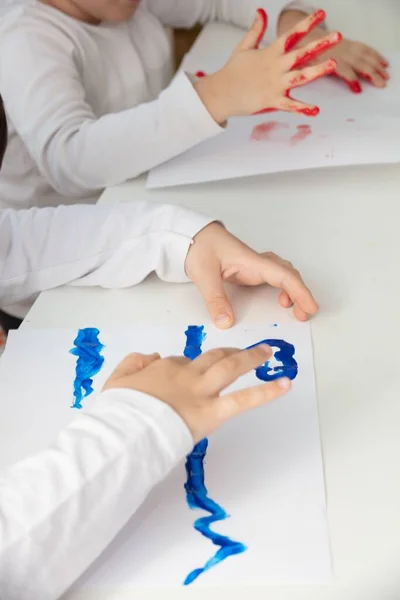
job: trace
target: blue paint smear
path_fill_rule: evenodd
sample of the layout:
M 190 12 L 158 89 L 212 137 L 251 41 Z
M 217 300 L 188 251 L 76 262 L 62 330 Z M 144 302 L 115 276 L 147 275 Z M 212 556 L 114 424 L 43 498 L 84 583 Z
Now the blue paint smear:
M 262 366 L 258 367 L 255 371 L 257 378 L 263 381 L 268 382 L 284 377 L 287 377 L 292 380 L 296 379 L 298 372 L 298 364 L 294 357 L 295 351 L 295 347 L 291 344 L 283 340 L 275 339 L 265 339 L 247 348 L 252 348 L 261 344 L 266 344 L 272 347 L 277 347 L 278 351 L 275 352 L 274 357 L 283 364 L 280 366 L 270 367 L 270 361 L 266 361 Z
M 205 485 L 204 464 L 209 440 L 204 439 L 194 446 L 191 454 L 187 457 L 186 464 L 187 481 L 185 485 L 187 504 L 191 510 L 200 509 L 210 513 L 210 516 L 197 519 L 194 524 L 195 529 L 220 549 L 215 554 L 203 567 L 194 570 L 185 578 L 184 585 L 188 585 L 195 581 L 202 573 L 215 566 L 230 556 L 242 553 L 247 549 L 242 543 L 231 540 L 230 538 L 212 531 L 211 526 L 215 522 L 223 520 L 229 517 L 225 510 L 208 496 L 208 492 Z M 185 334 L 187 339 L 184 356 L 193 360 L 202 353 L 202 344 L 206 336 L 204 332 L 204 326 L 189 326 Z
M 100 331 L 95 328 L 80 329 L 74 342 L 75 347 L 70 350 L 71 354 L 78 357 L 76 365 L 76 376 L 74 382 L 74 393 L 75 401 L 71 408 L 82 409 L 82 400 L 88 396 L 94 391 L 92 386 L 94 376 L 98 374 L 104 362 L 104 358 L 101 354 L 104 347 L 98 338 Z

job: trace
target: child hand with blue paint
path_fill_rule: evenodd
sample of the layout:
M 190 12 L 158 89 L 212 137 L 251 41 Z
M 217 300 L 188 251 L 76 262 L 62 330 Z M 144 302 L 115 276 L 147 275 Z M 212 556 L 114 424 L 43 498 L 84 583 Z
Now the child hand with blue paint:
M 321 61 L 325 61 L 332 57 L 336 62 L 336 68 L 333 74 L 344 81 L 353 93 L 362 93 L 361 81 L 364 80 L 378 88 L 386 87 L 389 77 L 388 69 L 389 64 L 386 58 L 375 49 L 363 43 L 344 38 L 341 42 L 327 52 L 322 53 L 313 64 L 317 64 Z M 278 34 L 283 35 L 300 25 L 306 15 L 298 10 L 286 10 L 280 17 L 278 24 Z M 301 39 L 293 37 L 290 49 L 300 49 L 309 44 L 325 38 L 327 34 L 327 28 L 318 26 L 308 32 L 306 36 Z
M 222 348 L 211 350 L 193 360 L 183 357 L 169 357 L 162 360 L 159 354 L 146 355 L 134 354 L 127 357 L 116 369 L 104 386 L 104 390 L 127 389 L 138 391 L 158 399 L 170 406 L 182 419 L 187 426 L 195 443 L 206 437 L 230 419 L 250 410 L 255 409 L 274 400 L 288 392 L 291 387 L 291 379 L 285 378 L 221 396 L 219 395 L 240 377 L 261 366 L 272 357 L 272 349 L 265 345 L 259 345 L 247 350 L 241 350 L 230 348 Z
M 258 253 L 249 247 L 227 231 L 219 223 L 211 223 L 196 235 L 186 258 L 186 271 L 188 276 L 197 286 L 203 297 L 210 314 L 216 326 L 223 329 L 231 327 L 234 322 L 234 312 L 223 283 L 228 282 L 243 286 L 249 286 L 253 287 L 268 284 L 280 290 L 278 301 L 283 308 L 293 307 L 295 317 L 301 321 L 307 321 L 310 316 L 315 315 L 318 311 L 318 306 L 311 292 L 305 284 L 300 274 L 291 263 L 281 258 L 272 252 Z

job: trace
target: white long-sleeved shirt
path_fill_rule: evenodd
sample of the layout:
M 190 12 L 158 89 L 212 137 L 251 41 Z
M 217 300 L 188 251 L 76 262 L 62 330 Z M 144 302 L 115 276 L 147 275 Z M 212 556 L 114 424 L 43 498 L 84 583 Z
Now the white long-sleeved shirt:
M 222 131 L 205 108 L 187 75 L 183 72 L 170 83 L 172 72 L 172 53 L 164 25 L 187 27 L 211 20 L 222 20 L 247 28 L 251 25 L 257 8 L 264 5 L 269 15 L 269 38 L 275 38 L 278 17 L 288 4 L 288 0 L 143 0 L 131 21 L 120 24 L 91 25 L 74 19 L 59 11 L 36 0 L 26 0 L 25 4 L 9 11 L 0 21 L 0 88 L 8 115 L 10 138 L 0 183 L 0 207 L 28 208 L 38 203 L 42 206 L 95 201 L 103 189 L 130 179 L 175 156 Z M 290 6 L 303 7 L 302 2 L 297 1 Z
M 131 204 L 59 206 L 16 211 L 11 209 L 0 210 L 0 307 L 5 308 L 13 302 L 31 298 L 39 292 L 66 284 L 76 286 L 100 286 L 106 288 L 123 288 L 138 284 L 154 270 L 163 281 L 178 282 L 188 281 L 185 271 L 185 259 L 193 237 L 213 220 L 198 213 L 177 206 L 156 204 L 139 201 Z
M 142 502 L 150 490 L 190 451 L 193 442 L 186 426 L 175 412 L 159 400 L 128 390 L 110 390 L 98 396 L 95 407 L 89 412 L 79 415 L 70 426 L 63 430 L 51 447 L 0 473 L 0 600 L 55 600 L 79 577 L 107 546 Z M 0 211 L 0 305 L 63 284 L 111 287 L 125 287 L 139 282 L 152 271 L 167 281 L 187 281 L 184 265 L 187 252 L 194 235 L 211 221 L 207 218 L 180 207 L 139 203 L 133 204 L 87 206 L 83 205 L 15 211 L 8 209 Z

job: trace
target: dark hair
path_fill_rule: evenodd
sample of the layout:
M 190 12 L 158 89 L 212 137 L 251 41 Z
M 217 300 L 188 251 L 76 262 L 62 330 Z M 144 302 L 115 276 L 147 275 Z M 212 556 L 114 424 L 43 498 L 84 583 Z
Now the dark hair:
M 6 149 L 8 136 L 7 121 L 2 98 L 0 97 L 0 169 L 2 164 Z

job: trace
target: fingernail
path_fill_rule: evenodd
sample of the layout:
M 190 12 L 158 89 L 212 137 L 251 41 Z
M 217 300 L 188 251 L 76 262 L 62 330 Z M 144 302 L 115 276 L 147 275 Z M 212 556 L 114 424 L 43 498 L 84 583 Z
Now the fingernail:
M 215 321 L 217 325 L 227 325 L 231 323 L 231 317 L 227 314 L 220 314 L 216 319 L 216 321 Z
M 280 388 L 284 390 L 288 390 L 291 386 L 291 380 L 288 378 L 282 378 L 278 380 L 277 379 L 277 384 Z

